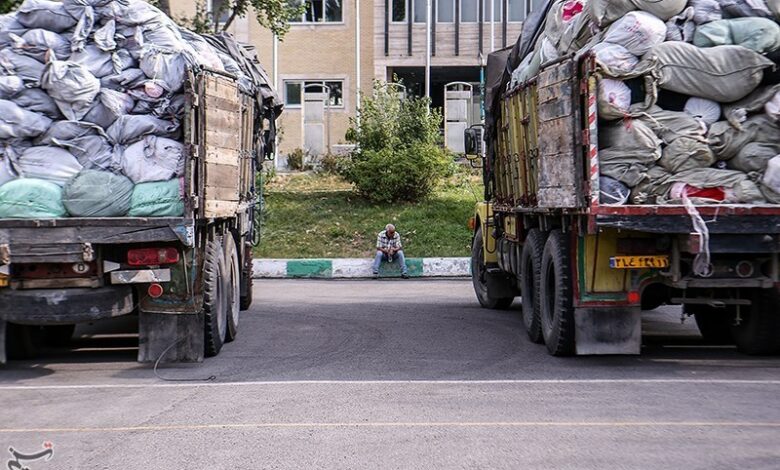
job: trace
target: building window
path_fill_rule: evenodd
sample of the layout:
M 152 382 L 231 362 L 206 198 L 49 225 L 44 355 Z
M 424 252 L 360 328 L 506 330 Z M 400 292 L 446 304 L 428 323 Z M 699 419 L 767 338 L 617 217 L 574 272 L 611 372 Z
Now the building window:
M 301 104 L 302 94 L 301 96 L 302 81 L 284 81 L 284 97 L 286 106 L 295 107 L 299 107 Z
M 301 107 L 304 86 L 307 93 L 320 93 L 325 91 L 324 86 L 327 86 L 329 90 L 329 107 L 339 108 L 344 106 L 343 97 L 343 81 L 337 80 L 284 80 L 284 93 L 285 105 L 289 107 Z
M 387 0 L 391 2 L 391 18 L 392 22 L 405 22 L 407 18 L 407 7 L 410 0 Z
M 532 10 L 539 8 L 542 2 L 538 0 L 508 0 L 508 15 L 507 22 L 521 22 L 525 19 L 526 7 L 526 3 L 527 1 Z
M 434 0 L 437 1 L 437 21 L 441 23 L 450 23 L 454 22 L 454 13 L 455 7 L 454 2 L 457 0 Z
M 479 0 L 461 0 L 461 22 L 466 23 L 473 23 L 478 22 L 479 18 Z
M 414 23 L 427 23 L 427 5 L 426 0 L 410 0 L 414 2 Z
M 343 22 L 343 0 L 288 0 L 295 5 L 305 4 L 305 11 L 300 18 L 291 19 L 291 22 L 302 23 Z
M 232 3 L 227 0 L 208 0 L 207 5 L 208 14 L 213 23 L 219 26 L 227 22 L 232 13 L 231 8 Z

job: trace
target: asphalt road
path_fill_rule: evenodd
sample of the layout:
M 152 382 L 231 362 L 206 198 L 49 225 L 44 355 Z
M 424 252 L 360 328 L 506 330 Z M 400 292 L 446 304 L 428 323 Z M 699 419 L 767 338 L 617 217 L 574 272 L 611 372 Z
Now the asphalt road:
M 780 469 L 780 357 L 745 357 L 729 347 L 703 346 L 691 321 L 682 324 L 675 308 L 651 312 L 644 320 L 643 356 L 554 358 L 524 337 L 518 310 L 505 312 L 478 309 L 468 281 L 277 281 L 257 282 L 254 308 L 242 317 L 239 338 L 203 364 L 165 367 L 158 372 L 172 381 L 157 379 L 149 366 L 135 364 L 134 338 L 127 320 L 83 329 L 71 349 L 49 350 L 39 361 L 13 362 L 0 369 L 0 468 L 8 468 L 9 447 L 26 454 L 42 451 L 45 441 L 54 449 L 48 460 L 20 461 L 30 469 L 240 469 L 279 468 L 428 469 L 484 468 L 627 469 L 683 468 L 690 469 Z

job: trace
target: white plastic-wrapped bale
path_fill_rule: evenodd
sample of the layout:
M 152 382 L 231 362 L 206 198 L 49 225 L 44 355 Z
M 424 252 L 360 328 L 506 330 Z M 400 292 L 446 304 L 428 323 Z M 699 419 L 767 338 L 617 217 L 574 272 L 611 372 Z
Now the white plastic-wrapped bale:
M 103 129 L 96 125 L 81 121 L 57 121 L 45 133 L 35 141 L 36 145 L 58 146 L 67 150 L 76 157 L 80 164 L 86 169 L 97 169 L 117 172 L 121 171 L 119 157 L 110 143 Z
M 634 187 L 647 177 L 647 171 L 661 156 L 661 141 L 648 126 L 638 119 L 630 119 L 625 122 L 619 121 L 606 123 L 601 127 L 599 135 L 599 155 L 600 171 L 602 176 L 608 176 L 622 182 L 630 187 Z
M 592 20 L 598 25 L 603 27 L 619 19 L 628 13 L 634 11 L 639 10 L 647 12 L 665 21 L 679 14 L 686 6 L 688 0 L 590 0 L 586 3 L 585 10 Z
M 606 32 L 604 37 L 604 41 L 623 46 L 631 53 L 637 56 L 642 56 L 656 46 L 662 43 L 666 39 L 667 28 L 666 24 L 658 18 L 648 13 L 640 11 L 636 11 L 627 14 L 612 24 Z
M 124 149 L 122 156 L 122 170 L 135 184 L 156 181 L 165 181 L 183 175 L 184 155 L 183 145 L 175 140 L 150 135 Z
M 23 139 L 35 137 L 43 133 L 50 125 L 52 120 L 40 114 L 25 110 L 20 107 L 11 101 L 5 100 L 0 100 L 0 139 Z
M 69 152 L 60 148 L 49 146 L 34 146 L 24 150 L 15 163 L 16 168 L 23 177 L 28 178 L 35 178 L 52 182 L 60 186 L 64 186 L 69 180 L 77 175 L 83 168 L 76 158 Z
M 606 74 L 612 77 L 618 77 L 631 74 L 639 62 L 639 58 L 620 45 L 607 42 L 600 42 L 591 49 L 594 54 L 599 65 Z
M 38 28 L 43 29 L 57 33 L 63 32 L 76 26 L 77 20 L 66 11 L 62 2 L 45 0 L 25 0 L 17 11 L 16 17 L 19 23 L 30 29 Z
M 108 128 L 106 133 L 111 141 L 116 144 L 125 145 L 133 144 L 145 137 L 151 135 L 175 139 L 180 135 L 180 123 L 176 121 L 169 121 L 146 115 L 126 115 L 120 117 Z
M 658 87 L 693 96 L 697 96 L 724 103 L 736 101 L 750 94 L 761 82 L 764 69 L 773 67 L 774 63 L 757 53 L 741 46 L 720 46 L 709 48 L 700 48 L 684 42 L 666 42 L 656 46 L 644 56 L 637 69 L 654 73 L 659 76 Z
M 94 123 L 105 129 L 108 128 L 121 116 L 130 114 L 135 106 L 135 100 L 127 94 L 109 89 L 102 89 L 98 97 L 98 99 L 90 110 L 83 118 L 84 121 Z
M 42 29 L 32 29 L 19 36 L 13 34 L 10 36 L 13 42 L 12 46 L 17 52 L 31 57 L 43 63 L 45 60 L 46 53 L 50 50 L 59 58 L 64 60 L 69 57 L 71 50 L 71 45 L 69 40 L 62 35 Z
M 18 53 L 8 46 L 7 48 L 0 50 L 0 67 L 6 74 L 17 76 L 26 82 L 36 85 L 41 81 L 42 74 L 44 73 L 45 65 L 34 58 Z
M 9 99 L 17 95 L 25 89 L 24 81 L 19 77 L 17 76 L 0 76 L 0 99 Z
M 46 66 L 41 82 L 41 86 L 55 101 L 65 117 L 71 120 L 80 120 L 90 109 L 100 90 L 100 82 L 86 67 L 73 62 L 65 62 L 52 59 Z

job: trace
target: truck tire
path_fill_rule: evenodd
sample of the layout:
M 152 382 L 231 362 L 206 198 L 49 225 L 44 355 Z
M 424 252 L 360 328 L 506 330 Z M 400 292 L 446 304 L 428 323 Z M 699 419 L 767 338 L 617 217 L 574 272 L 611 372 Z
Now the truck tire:
M 204 352 L 207 357 L 216 356 L 220 351 L 225 341 L 227 332 L 227 318 L 229 298 L 228 293 L 227 271 L 224 253 L 220 239 L 214 239 L 207 242 L 205 251 L 203 279 L 204 285 L 204 292 L 203 309 L 205 325 L 205 348 Z
M 540 279 L 541 265 L 545 242 L 545 233 L 537 229 L 530 229 L 526 238 L 521 254 L 520 263 L 521 271 L 520 275 L 521 285 L 522 317 L 526 331 L 530 340 L 535 343 L 543 343 L 544 339 L 542 333 L 539 299 L 540 293 Z
M 241 271 L 239 261 L 239 254 L 232 234 L 229 231 L 223 238 L 223 243 L 225 254 L 227 294 L 227 302 L 228 306 L 227 315 L 227 324 L 226 341 L 231 342 L 236 338 L 239 320 L 240 310 L 240 293 Z
M 39 357 L 43 344 L 43 331 L 40 326 L 26 325 L 22 325 L 11 323 L 7 323 L 6 328 L 6 349 L 8 358 L 18 360 L 35 359 Z
M 552 356 L 567 356 L 575 353 L 575 341 L 573 295 L 570 250 L 567 236 L 559 230 L 553 230 L 546 241 L 542 257 L 540 283 L 540 313 L 543 337 L 548 351 Z
M 734 344 L 734 338 L 731 329 L 735 316 L 735 308 L 728 306 L 725 308 L 717 308 L 706 305 L 686 305 L 685 312 L 693 315 L 698 328 L 702 337 L 707 344 Z
M 732 324 L 732 331 L 738 350 L 749 355 L 768 355 L 780 352 L 780 312 L 777 307 L 780 303 L 780 294 L 777 288 L 765 289 L 755 291 L 751 297 L 753 306 L 740 308 L 739 318 Z
M 66 325 L 49 325 L 43 327 L 43 336 L 45 345 L 55 347 L 63 347 L 68 345 L 72 338 L 76 325 L 74 324 L 68 324 Z
M 477 230 L 472 244 L 471 265 L 472 277 L 472 281 L 476 296 L 480 304 L 483 308 L 505 310 L 510 307 L 514 299 L 513 297 L 499 298 L 493 298 L 488 295 L 487 283 L 485 278 L 487 270 L 484 262 L 484 258 L 482 230 L 481 225 Z

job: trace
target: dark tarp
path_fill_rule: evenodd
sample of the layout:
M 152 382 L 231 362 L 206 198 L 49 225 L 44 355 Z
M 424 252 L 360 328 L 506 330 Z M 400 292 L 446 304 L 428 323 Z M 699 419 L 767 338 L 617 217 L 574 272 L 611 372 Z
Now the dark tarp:
M 246 76 L 250 79 L 256 90 L 257 103 L 263 107 L 265 112 L 272 111 L 274 116 L 278 117 L 283 109 L 283 103 L 273 86 L 267 74 L 261 65 L 254 49 L 238 43 L 230 33 L 223 32 L 217 35 L 202 35 L 204 39 L 221 52 L 230 56 L 238 65 Z
M 495 157 L 494 150 L 496 120 L 499 113 L 499 101 L 502 92 L 511 78 L 511 74 L 527 54 L 531 52 L 543 30 L 547 14 L 554 0 L 546 0 L 541 7 L 530 13 L 524 22 L 520 37 L 517 40 L 513 47 L 499 50 L 488 55 L 485 83 L 485 125 L 484 138 L 486 142 L 486 154 L 488 169 L 492 168 Z M 490 191 L 486 183 L 486 192 Z

